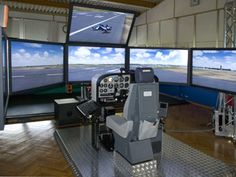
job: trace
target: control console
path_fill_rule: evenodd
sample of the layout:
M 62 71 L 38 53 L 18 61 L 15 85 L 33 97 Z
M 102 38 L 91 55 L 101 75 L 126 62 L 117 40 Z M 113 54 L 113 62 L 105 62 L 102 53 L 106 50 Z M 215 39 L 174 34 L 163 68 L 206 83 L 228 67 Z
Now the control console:
M 128 95 L 128 90 L 130 85 L 131 79 L 131 75 L 126 73 L 109 73 L 111 74 L 95 75 L 92 79 L 92 100 L 95 100 L 93 101 L 103 103 L 108 102 L 115 102 L 119 100 L 125 99 Z

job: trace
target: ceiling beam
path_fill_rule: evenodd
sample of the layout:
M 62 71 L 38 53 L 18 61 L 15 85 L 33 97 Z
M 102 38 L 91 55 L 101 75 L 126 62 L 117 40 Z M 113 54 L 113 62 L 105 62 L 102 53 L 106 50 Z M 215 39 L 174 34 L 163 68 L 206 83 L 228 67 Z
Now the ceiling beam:
M 152 8 L 156 6 L 157 4 L 157 3 L 141 0 L 105 0 L 103 1 L 110 2 L 119 3 L 124 4 L 138 6 L 146 8 Z
M 55 7 L 60 8 L 69 8 L 69 3 L 59 2 L 52 1 L 48 0 L 5 0 L 7 1 L 23 3 L 38 5 L 47 6 Z M 110 2 L 119 3 L 124 4 L 137 6 L 147 8 L 152 8 L 157 5 L 157 3 L 141 0 L 104 0 L 104 1 L 109 3 Z
M 24 3 L 36 5 L 47 6 L 61 8 L 69 8 L 69 3 L 57 2 L 55 2 L 47 0 L 6 0 L 8 1 L 22 3 Z

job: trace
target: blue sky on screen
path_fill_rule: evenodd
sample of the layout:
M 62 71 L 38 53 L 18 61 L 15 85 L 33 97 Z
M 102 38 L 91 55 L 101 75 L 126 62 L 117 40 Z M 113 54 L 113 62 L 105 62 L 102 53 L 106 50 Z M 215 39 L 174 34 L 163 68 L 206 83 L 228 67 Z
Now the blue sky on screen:
M 215 68 L 219 68 L 222 66 L 223 69 L 227 69 L 236 70 L 236 50 L 194 50 L 193 53 L 193 66 L 198 67 L 204 67 Z
M 60 45 L 41 44 L 37 43 L 19 42 L 15 41 L 11 43 L 11 48 L 12 66 L 14 67 L 35 66 L 56 65 L 62 65 L 63 63 L 63 47 Z
M 96 47 L 86 47 L 70 46 L 69 49 L 69 64 L 124 64 L 125 60 L 125 49 L 123 48 L 116 48 Z
M 188 62 L 188 50 L 164 49 L 131 49 L 130 52 L 130 64 L 144 64 L 151 65 L 155 64 L 164 65 L 186 66 L 187 66 Z

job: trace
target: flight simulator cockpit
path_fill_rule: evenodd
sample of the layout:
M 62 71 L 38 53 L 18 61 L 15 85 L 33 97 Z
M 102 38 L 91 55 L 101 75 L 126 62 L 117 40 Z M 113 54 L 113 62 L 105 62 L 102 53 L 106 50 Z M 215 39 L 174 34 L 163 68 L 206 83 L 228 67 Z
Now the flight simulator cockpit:
M 120 11 L 116 9 L 101 9 L 96 6 L 80 6 L 72 3 L 70 9 L 66 43 L 57 43 L 9 38 L 2 36 L 2 55 L 3 62 L 0 62 L 1 73 L 0 85 L 4 85 L 0 91 L 0 113 L 5 113 L 2 120 L 0 116 L 0 129 L 3 129 L 5 116 L 7 112 L 9 96 L 15 96 L 34 93 L 38 94 L 38 98 L 45 93 L 49 95 L 53 92 L 63 92 L 63 98 L 53 98 L 54 109 L 52 110 L 56 125 L 55 138 L 69 163 L 72 167 L 76 176 L 116 176 L 120 177 L 137 176 L 199 176 L 212 176 L 229 172 L 236 176 L 235 170 L 197 151 L 174 138 L 165 133 L 165 120 L 168 110 L 168 103 L 160 98 L 164 95 L 178 103 L 195 102 L 200 94 L 190 95 L 191 89 L 201 88 L 228 92 L 236 95 L 236 67 L 235 63 L 236 54 L 235 49 L 212 49 L 162 48 L 132 47 L 128 45 L 136 14 L 131 11 Z M 218 108 L 214 113 L 215 133 L 216 135 L 236 138 L 236 99 L 229 104 L 226 98 L 221 94 Z M 207 91 L 205 97 L 210 97 Z

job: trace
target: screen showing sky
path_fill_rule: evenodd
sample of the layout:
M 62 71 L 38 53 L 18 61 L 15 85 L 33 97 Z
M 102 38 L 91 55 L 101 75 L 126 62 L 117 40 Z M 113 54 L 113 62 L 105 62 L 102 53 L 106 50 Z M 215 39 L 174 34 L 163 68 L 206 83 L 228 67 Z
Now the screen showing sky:
M 188 55 L 188 50 L 172 49 L 152 49 L 132 48 L 134 49 L 130 49 L 130 68 L 133 69 L 137 67 L 151 67 L 154 69 L 155 75 L 159 78 L 160 82 L 181 83 L 187 83 L 187 77 Z
M 89 81 L 96 74 L 104 74 L 110 72 L 119 72 L 120 67 L 124 67 L 125 59 L 125 49 L 123 48 L 118 48 L 96 47 L 88 47 L 74 46 L 70 46 L 69 49 L 69 81 Z
M 193 53 L 193 66 L 196 67 L 217 68 L 220 69 L 228 69 L 236 71 L 236 50 L 194 50 Z
M 74 6 L 73 9 L 70 28 L 69 41 L 80 42 L 100 43 L 121 44 L 126 44 L 128 36 L 131 29 L 132 22 L 135 15 L 128 13 L 124 13 L 97 9 Z
M 226 50 L 214 50 L 208 49 L 210 50 L 193 50 L 192 52 L 193 62 L 192 60 L 193 65 L 192 82 L 193 84 L 211 88 L 229 91 L 232 92 L 236 92 L 236 50 L 224 49 Z
M 62 65 L 63 63 L 63 46 L 59 45 L 53 45 L 36 43 L 20 42 L 13 42 L 11 43 L 12 59 L 12 66 L 15 67 L 39 66 L 54 65 Z
M 63 82 L 63 60 L 64 62 L 63 46 L 61 45 L 44 44 L 38 43 L 23 42 L 17 41 L 11 41 L 11 51 L 12 73 L 12 91 L 18 91 L 45 86 L 61 82 Z

